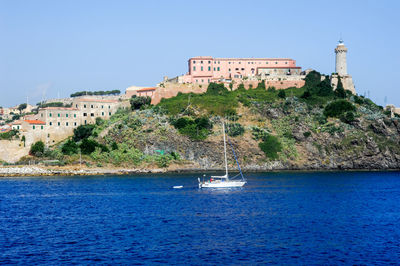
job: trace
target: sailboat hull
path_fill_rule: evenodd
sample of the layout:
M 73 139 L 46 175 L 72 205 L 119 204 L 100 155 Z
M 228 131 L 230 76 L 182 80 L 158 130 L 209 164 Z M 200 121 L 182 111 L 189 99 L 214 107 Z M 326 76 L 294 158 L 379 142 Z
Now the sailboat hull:
M 247 183 L 244 181 L 230 181 L 232 180 L 226 181 L 222 181 L 216 180 L 218 181 L 208 181 L 200 183 L 199 184 L 199 188 L 225 188 L 238 187 L 242 187 Z

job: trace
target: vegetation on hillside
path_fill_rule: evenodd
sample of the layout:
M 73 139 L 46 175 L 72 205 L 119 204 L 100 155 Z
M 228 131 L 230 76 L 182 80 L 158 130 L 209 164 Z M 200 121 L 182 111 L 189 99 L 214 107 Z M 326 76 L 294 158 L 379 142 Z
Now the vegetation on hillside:
M 315 70 L 306 75 L 305 84 L 302 88 L 290 88 L 283 90 L 277 90 L 272 87 L 266 88 L 265 82 L 260 82 L 256 88 L 245 89 L 241 83 L 236 90 L 228 89 L 222 84 L 210 83 L 206 92 L 201 94 L 187 93 L 180 93 L 175 97 L 162 100 L 157 106 L 151 106 L 149 97 L 133 97 L 130 101 L 132 110 L 120 110 L 108 120 L 96 119 L 96 124 L 80 126 L 74 130 L 74 136 L 54 147 L 51 155 L 68 163 L 76 163 L 80 152 L 86 164 L 101 166 L 107 165 L 147 167 L 155 166 L 167 167 L 172 163 L 183 164 L 187 160 L 197 161 L 218 160 L 221 140 L 221 121 L 225 121 L 227 135 L 234 146 L 238 148 L 239 160 L 256 164 L 277 161 L 284 163 L 298 164 L 307 159 L 311 161 L 317 158 L 324 158 L 322 164 L 330 165 L 332 156 L 339 156 L 360 157 L 363 152 L 376 144 L 378 148 L 383 150 L 390 146 L 391 151 L 400 153 L 398 137 L 390 135 L 389 126 L 400 124 L 400 118 L 390 118 L 383 108 L 375 104 L 371 100 L 344 90 L 340 80 L 338 82 L 338 89 L 332 90 L 330 76 L 323 76 Z M 313 154 L 308 159 L 304 154 Z M 206 159 L 207 156 L 215 159 Z
M 100 96 L 109 95 L 119 95 L 121 93 L 120 90 L 112 90 L 108 91 L 82 91 L 71 94 L 70 97 L 75 97 L 87 95 L 96 95 Z

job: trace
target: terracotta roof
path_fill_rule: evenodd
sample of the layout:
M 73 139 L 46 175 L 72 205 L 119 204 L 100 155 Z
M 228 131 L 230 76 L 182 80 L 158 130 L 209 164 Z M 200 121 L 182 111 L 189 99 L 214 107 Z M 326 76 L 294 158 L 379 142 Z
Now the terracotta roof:
M 69 107 L 44 107 L 46 108 L 41 108 L 39 109 L 46 110 L 78 110 L 77 108 Z
M 115 103 L 119 101 L 117 100 L 111 100 L 95 99 L 78 99 L 79 102 L 98 102 L 111 103 Z
M 153 87 L 154 88 L 145 88 L 137 90 L 137 92 L 149 91 L 153 91 L 157 89 Z
M 38 120 L 23 120 L 26 122 L 30 124 L 36 124 L 45 125 L 46 123 L 42 121 Z

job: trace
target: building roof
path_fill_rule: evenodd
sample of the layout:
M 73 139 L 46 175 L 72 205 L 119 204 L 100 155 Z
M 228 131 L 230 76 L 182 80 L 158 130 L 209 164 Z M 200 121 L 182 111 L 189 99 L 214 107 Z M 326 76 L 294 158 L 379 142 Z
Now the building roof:
M 14 121 L 10 124 L 13 125 L 21 125 L 22 121 L 18 120 Z
M 116 103 L 120 101 L 116 100 L 111 100 L 95 99 L 78 99 L 79 102 L 96 102 L 111 103 Z
M 41 125 L 45 125 L 46 123 L 42 121 L 38 120 L 23 120 L 26 122 L 30 124 L 36 125 L 35 124 Z
M 137 90 L 137 92 L 151 91 L 155 91 L 157 89 L 154 87 L 150 87 L 152 88 L 145 88 Z
M 77 108 L 69 107 L 47 107 L 43 108 L 39 108 L 42 110 L 78 110 Z

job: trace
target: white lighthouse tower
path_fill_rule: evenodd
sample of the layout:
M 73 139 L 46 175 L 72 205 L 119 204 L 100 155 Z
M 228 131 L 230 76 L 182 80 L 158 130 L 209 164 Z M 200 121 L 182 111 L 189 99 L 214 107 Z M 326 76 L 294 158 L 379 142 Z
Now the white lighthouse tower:
M 339 76 L 343 76 L 347 75 L 347 66 L 346 55 L 348 50 L 345 46 L 342 39 L 338 41 L 340 42 L 339 43 L 335 49 L 336 57 L 336 72 Z
M 340 39 L 338 44 L 334 51 L 336 55 L 335 69 L 335 73 L 332 76 L 331 82 L 334 89 L 336 89 L 338 81 L 338 77 L 340 77 L 342 83 L 345 90 L 349 90 L 350 91 L 354 94 L 356 93 L 352 78 L 347 72 L 347 55 L 348 49 L 344 44 L 343 40 L 341 39 Z

